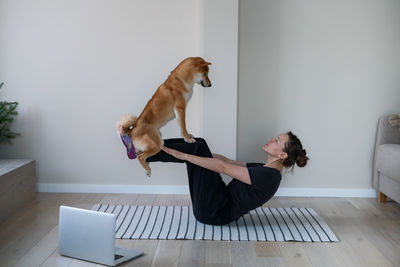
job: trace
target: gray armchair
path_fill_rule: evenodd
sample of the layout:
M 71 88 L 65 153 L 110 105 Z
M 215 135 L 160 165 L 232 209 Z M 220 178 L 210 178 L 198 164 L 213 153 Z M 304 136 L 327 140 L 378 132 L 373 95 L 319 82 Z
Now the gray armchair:
M 391 126 L 389 122 L 389 116 L 382 116 L 379 120 L 378 125 L 375 148 L 373 174 L 373 187 L 378 190 L 378 202 L 385 202 L 387 197 L 388 197 L 397 202 L 400 203 L 400 130 L 398 125 Z

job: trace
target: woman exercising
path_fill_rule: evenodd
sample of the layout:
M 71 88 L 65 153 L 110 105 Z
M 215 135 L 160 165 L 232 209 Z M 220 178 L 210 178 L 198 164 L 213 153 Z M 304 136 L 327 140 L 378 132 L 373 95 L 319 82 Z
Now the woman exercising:
M 197 137 L 195 143 L 186 143 L 182 138 L 164 140 L 164 145 L 159 153 L 148 158 L 146 162 L 169 162 L 186 163 L 188 175 L 190 193 L 194 215 L 198 221 L 206 224 L 217 225 L 222 225 L 238 219 L 243 215 L 256 208 L 261 206 L 271 198 L 278 189 L 281 179 L 281 173 L 284 167 L 293 169 L 296 163 L 300 168 L 305 166 L 308 159 L 300 141 L 292 132 L 287 132 L 269 140 L 262 148 L 267 154 L 266 163 L 247 163 L 228 159 L 221 155 L 211 153 L 205 140 Z M 234 178 L 228 185 L 223 182 L 220 172 Z

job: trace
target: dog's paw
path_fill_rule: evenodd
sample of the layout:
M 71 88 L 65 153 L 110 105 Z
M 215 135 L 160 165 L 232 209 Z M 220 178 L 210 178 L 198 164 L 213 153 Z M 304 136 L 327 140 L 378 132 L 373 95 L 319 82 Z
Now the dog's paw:
M 197 141 L 193 138 L 185 138 L 185 142 L 190 143 L 194 143 Z
M 185 142 L 190 143 L 195 143 L 196 141 L 193 135 L 192 134 L 188 134 L 188 136 L 186 137 L 184 137 Z
M 146 169 L 146 174 L 150 179 L 151 175 L 151 170 L 150 167 L 147 171 Z

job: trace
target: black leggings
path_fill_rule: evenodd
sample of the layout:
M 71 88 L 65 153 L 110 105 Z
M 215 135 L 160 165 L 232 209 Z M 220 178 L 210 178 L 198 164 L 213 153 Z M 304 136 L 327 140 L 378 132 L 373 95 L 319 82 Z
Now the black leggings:
M 186 163 L 187 169 L 189 186 L 193 209 L 193 213 L 197 220 L 203 223 L 217 225 L 228 224 L 231 220 L 232 197 L 221 177 L 219 173 L 212 171 L 186 161 L 181 160 L 174 157 L 161 150 L 158 154 L 152 156 L 146 159 L 147 162 L 165 162 Z M 174 139 L 168 139 L 164 140 L 164 146 L 186 153 L 206 157 L 212 158 L 212 155 L 205 140 L 201 138 L 196 138 L 196 143 L 187 143 L 181 138 Z

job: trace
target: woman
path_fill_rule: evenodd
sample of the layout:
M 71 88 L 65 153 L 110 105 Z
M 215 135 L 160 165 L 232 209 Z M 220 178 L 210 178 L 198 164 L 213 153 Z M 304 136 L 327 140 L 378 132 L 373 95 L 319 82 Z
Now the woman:
M 271 198 L 278 189 L 281 179 L 281 173 L 284 167 L 293 168 L 295 163 L 300 167 L 304 167 L 308 159 L 300 141 L 293 133 L 287 132 L 269 140 L 262 148 L 267 154 L 266 163 L 247 163 L 228 159 L 221 155 L 211 153 L 205 140 L 197 137 L 195 143 L 187 143 L 182 139 L 170 139 L 164 140 L 164 145 L 159 153 L 148 158 L 146 162 L 171 162 L 186 163 L 188 175 L 190 193 L 194 215 L 198 221 L 208 224 L 217 225 L 227 224 L 238 219 L 249 211 L 261 206 Z M 220 172 L 234 178 L 227 186 L 223 181 Z

